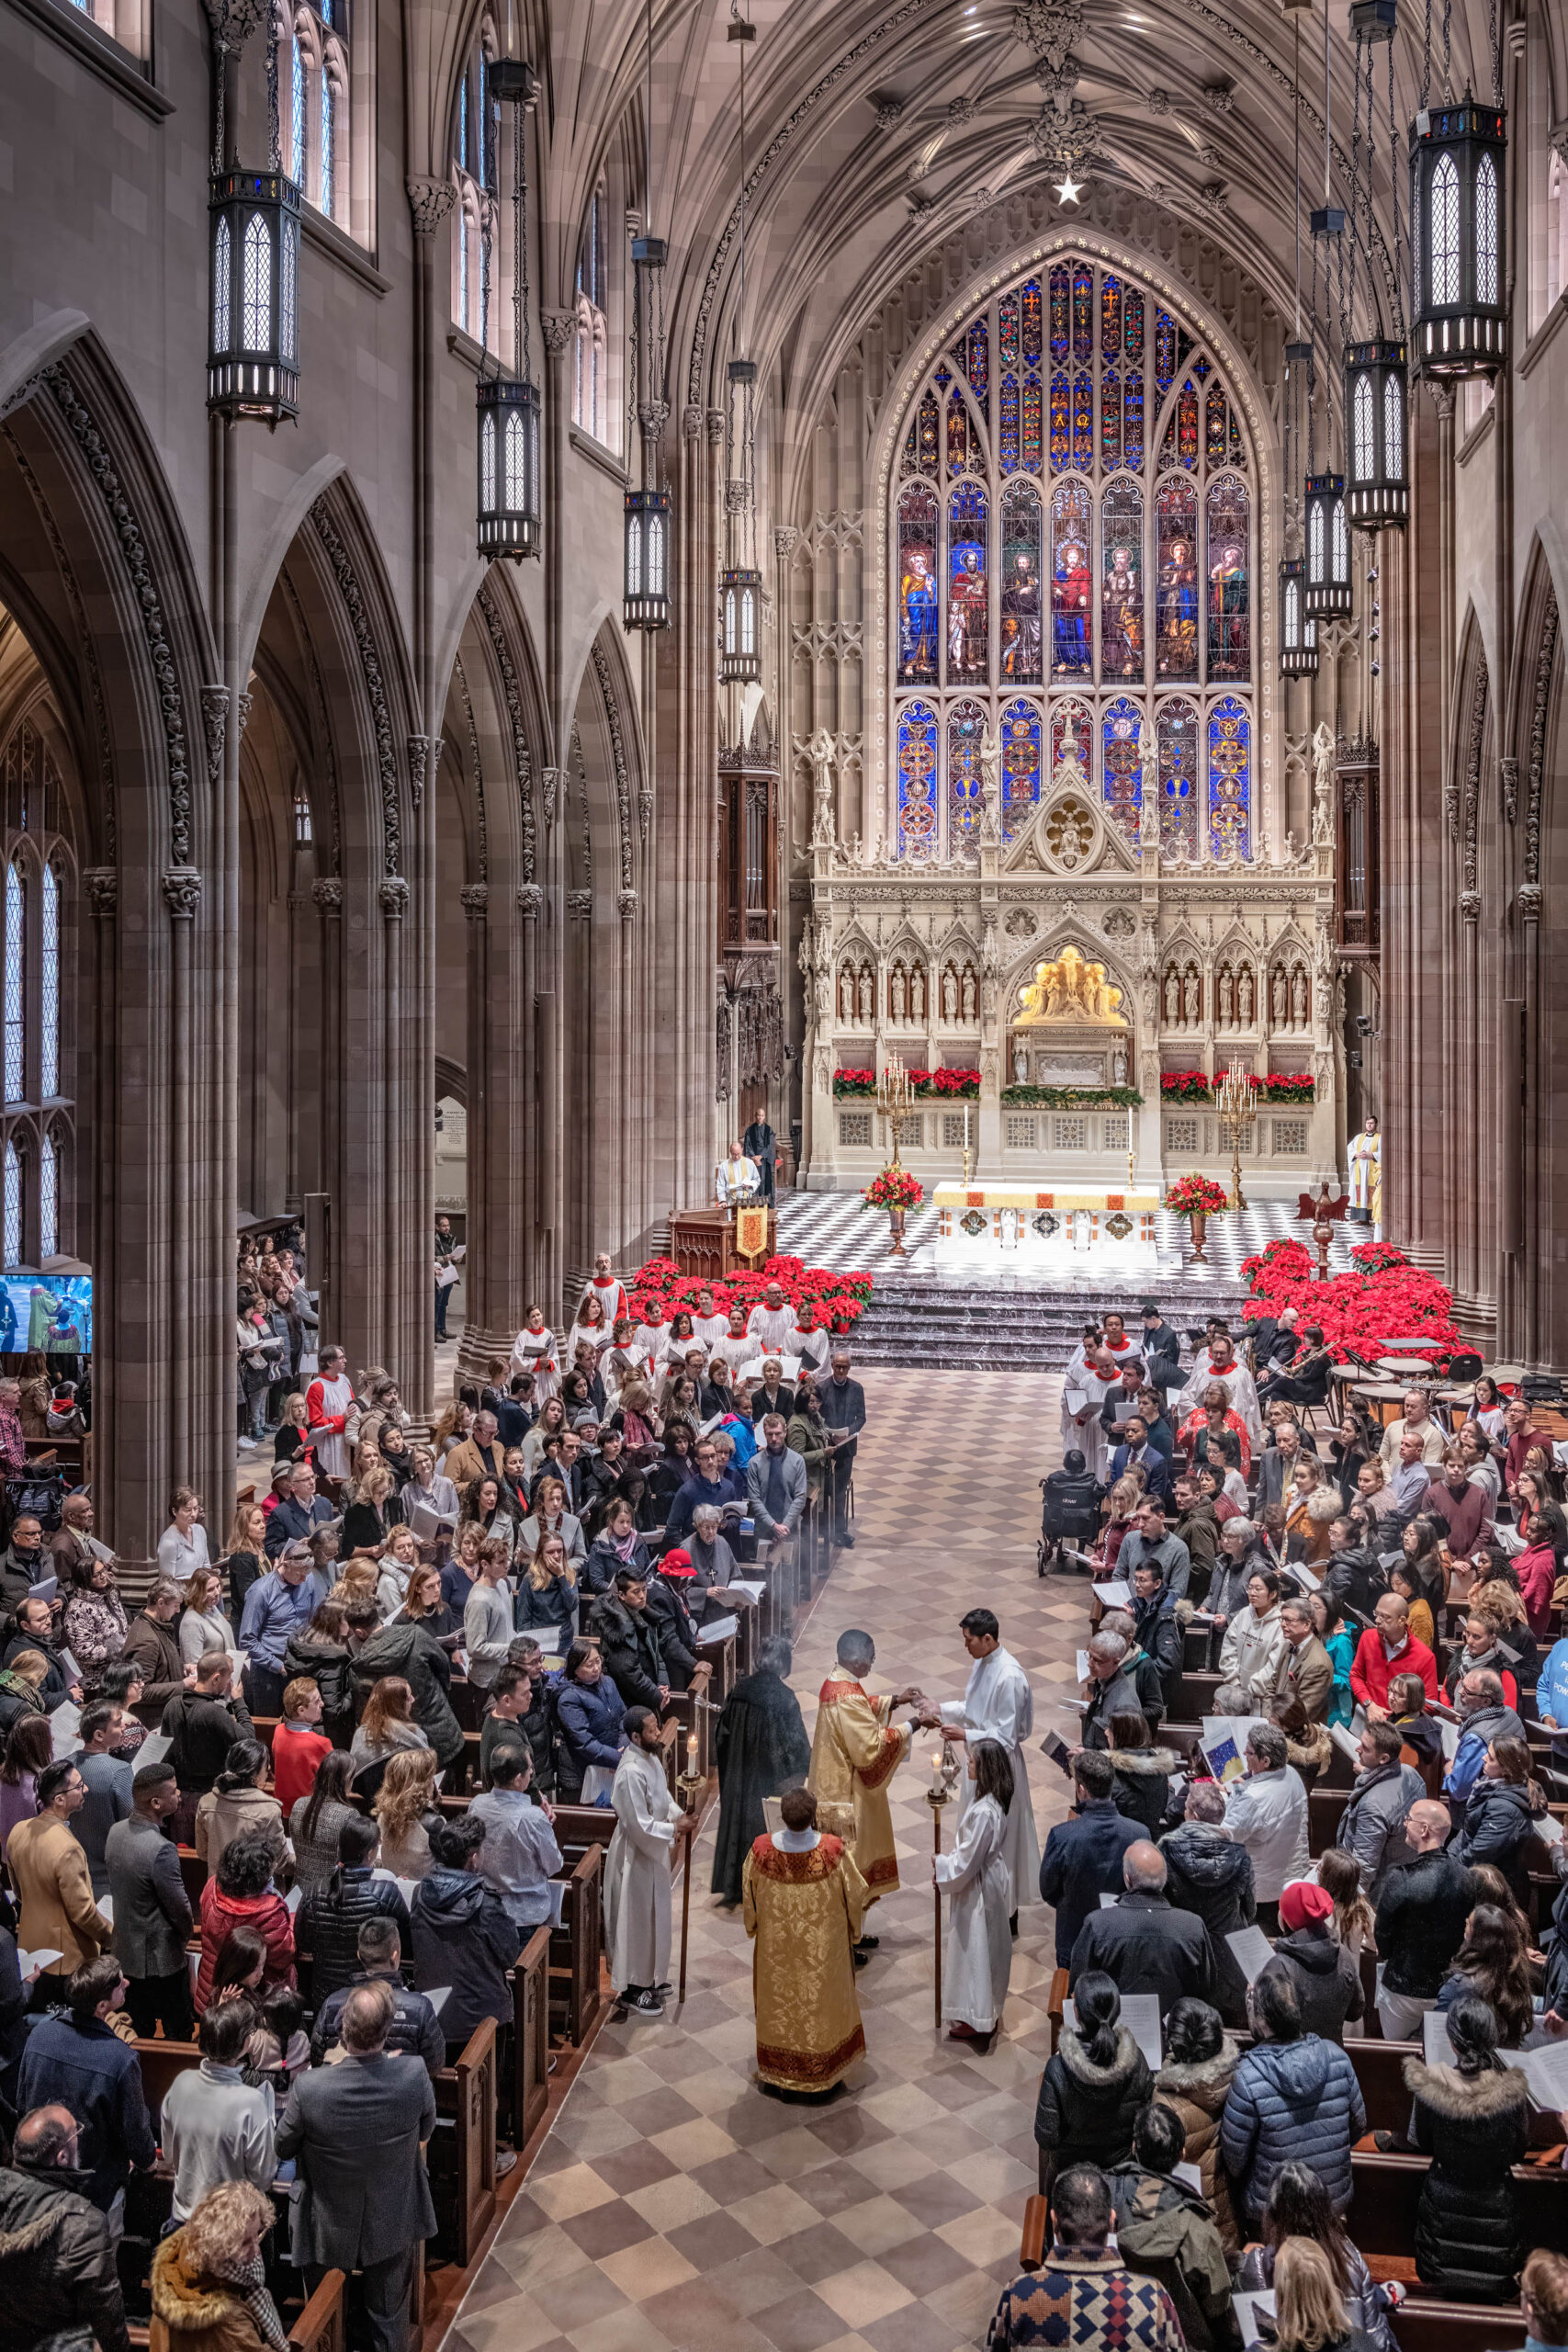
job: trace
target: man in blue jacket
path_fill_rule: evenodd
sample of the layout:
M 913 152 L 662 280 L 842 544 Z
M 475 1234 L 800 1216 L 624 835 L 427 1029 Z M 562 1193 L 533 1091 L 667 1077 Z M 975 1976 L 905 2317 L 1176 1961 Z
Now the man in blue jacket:
M 691 1529 L 693 1510 L 701 1503 L 710 1503 L 733 1523 L 742 1515 L 739 1498 L 729 1478 L 720 1471 L 718 1451 L 711 1437 L 700 1438 L 694 1450 L 694 1470 L 676 1493 L 671 1507 L 666 1531 L 668 1542 L 674 1546 L 683 1544 Z
M 123 2006 L 126 1989 L 118 1961 L 105 1953 L 79 1967 L 69 1980 L 69 2015 L 48 2015 L 35 2025 L 23 2050 L 17 2102 L 21 2114 L 56 2103 L 67 2109 L 80 2127 L 82 2191 L 98 2210 L 113 2215 L 120 2206 L 131 2167 L 150 2169 L 158 2154 L 147 2111 L 137 2054 L 106 2022 L 109 2012 Z
M 1074 1759 L 1074 1815 L 1049 1831 L 1040 1868 L 1041 1898 L 1055 1907 L 1055 1964 L 1066 1968 L 1080 1930 L 1098 1907 L 1100 1893 L 1122 1893 L 1122 1854 L 1146 1834 L 1142 1825 L 1119 1814 L 1112 1801 L 1113 1767 L 1108 1754 L 1085 1749 Z

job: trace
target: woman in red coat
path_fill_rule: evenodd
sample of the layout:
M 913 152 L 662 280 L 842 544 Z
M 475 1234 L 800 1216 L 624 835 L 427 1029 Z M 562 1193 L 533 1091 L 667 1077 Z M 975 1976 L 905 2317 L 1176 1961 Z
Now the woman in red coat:
M 1515 1556 L 1513 1563 L 1529 1628 L 1539 1642 L 1549 1637 L 1553 1615 L 1553 1593 L 1564 1555 L 1568 1550 L 1568 1523 L 1560 1506 L 1548 1501 L 1529 1514 L 1520 1526 L 1526 1539 L 1527 1549 Z
M 267 1948 L 263 1986 L 295 1985 L 293 1926 L 290 1915 L 270 1883 L 281 1855 L 278 1842 L 261 1834 L 246 1832 L 225 1848 L 215 1874 L 208 1878 L 200 1897 L 201 1959 L 194 2000 L 199 2016 L 210 2000 L 214 1969 L 224 1944 L 236 1928 L 248 1927 L 261 1935 Z

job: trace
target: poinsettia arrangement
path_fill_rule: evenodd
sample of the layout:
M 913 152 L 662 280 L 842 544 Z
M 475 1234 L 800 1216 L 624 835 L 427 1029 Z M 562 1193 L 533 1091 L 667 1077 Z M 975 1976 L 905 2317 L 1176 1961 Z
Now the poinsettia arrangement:
M 1463 1343 L 1452 1318 L 1452 1294 L 1432 1276 L 1412 1266 L 1400 1251 L 1389 1244 L 1367 1243 L 1352 1250 L 1352 1269 L 1322 1283 L 1314 1278 L 1314 1256 L 1302 1242 L 1280 1239 L 1244 1261 L 1241 1270 L 1252 1291 L 1242 1313 L 1249 1322 L 1296 1306 L 1303 1322 L 1322 1327 L 1329 1351 L 1340 1362 L 1352 1355 L 1371 1361 L 1387 1351 L 1389 1340 L 1423 1339 L 1444 1350 L 1456 1351 Z
M 862 1192 L 863 1203 L 868 1207 L 879 1210 L 907 1210 L 919 1206 L 924 1199 L 924 1189 L 919 1181 L 901 1166 L 888 1165 Z
M 1201 1102 L 1211 1100 L 1211 1086 L 1208 1075 L 1200 1069 L 1160 1073 L 1160 1089 L 1162 1099 L 1169 1101 Z
M 1314 1100 L 1315 1083 L 1311 1073 L 1271 1073 L 1253 1081 L 1255 1091 L 1263 1102 L 1271 1102 L 1309 1104 Z
M 912 1095 L 917 1098 L 977 1098 L 980 1091 L 980 1074 L 977 1069 L 942 1069 L 932 1070 L 913 1068 L 906 1071 Z M 876 1091 L 876 1075 L 874 1070 L 840 1068 L 833 1072 L 832 1091 L 836 1097 L 871 1096 Z
M 832 1090 L 835 1096 L 868 1096 L 874 1093 L 876 1082 L 874 1069 L 846 1068 L 835 1069 L 832 1079 Z
M 626 1283 L 633 1320 L 643 1318 L 647 1306 L 657 1298 L 666 1323 L 682 1308 L 695 1314 L 701 1291 L 712 1292 L 716 1311 L 727 1314 L 738 1303 L 750 1312 L 771 1283 L 778 1282 L 787 1302 L 803 1319 L 809 1304 L 817 1326 L 839 1334 L 849 1331 L 873 1294 L 874 1279 L 866 1271 L 840 1272 L 807 1267 L 799 1257 L 785 1254 L 770 1258 L 759 1271 L 739 1270 L 724 1282 L 709 1282 L 682 1272 L 672 1258 L 649 1259 Z
M 1184 1216 L 1217 1215 L 1225 1212 L 1229 1205 L 1228 1194 L 1221 1184 L 1198 1173 L 1192 1173 L 1179 1179 L 1167 1189 L 1164 1204 L 1170 1213 Z

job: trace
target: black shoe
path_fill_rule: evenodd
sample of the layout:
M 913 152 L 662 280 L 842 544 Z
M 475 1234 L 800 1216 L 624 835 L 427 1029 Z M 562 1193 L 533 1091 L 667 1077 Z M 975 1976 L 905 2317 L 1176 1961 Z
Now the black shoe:
M 879 1949 L 880 1939 L 876 1936 L 865 1934 L 859 1939 L 855 1949 L 869 1953 Z
M 624 1998 L 622 2007 L 625 2017 L 635 2021 L 655 2021 L 664 2014 L 664 2003 L 652 1988 L 645 1988 L 633 1995 L 628 1993 Z
M 1019 1933 L 1018 1914 L 1015 1910 L 1010 1917 L 1010 1932 L 1012 1939 L 1016 1939 Z
M 852 1948 L 852 1954 L 854 1966 L 857 1970 L 868 1967 L 871 1954 L 857 1948 Z
M 854 1548 L 856 1540 L 853 1531 L 845 1530 L 835 1534 L 834 1543 L 843 1548 Z

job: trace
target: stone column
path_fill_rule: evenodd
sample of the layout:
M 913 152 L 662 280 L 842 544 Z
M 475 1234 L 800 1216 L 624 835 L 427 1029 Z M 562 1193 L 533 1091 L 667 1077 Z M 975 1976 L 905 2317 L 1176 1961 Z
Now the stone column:
M 319 933 L 318 958 L 321 984 L 319 1012 L 319 1067 L 322 1127 L 319 1162 L 322 1185 L 329 1194 L 328 1217 L 329 1249 L 326 1265 L 307 1268 L 311 1286 L 320 1289 L 319 1316 L 321 1338 L 337 1331 L 343 1286 L 338 1268 L 339 1234 L 344 1207 L 337 1187 L 341 1180 L 344 996 L 343 906 L 344 890 L 340 876 L 321 876 L 312 883 L 310 895 L 318 913 Z

